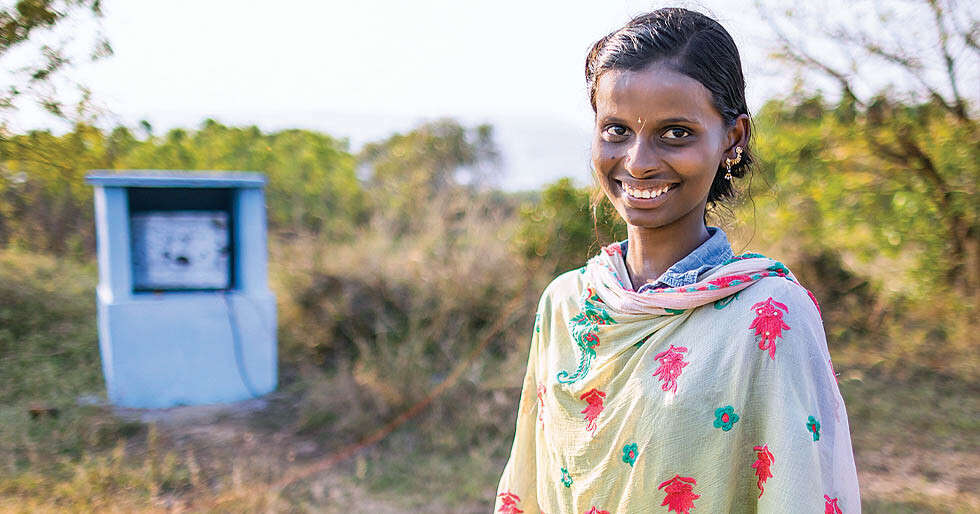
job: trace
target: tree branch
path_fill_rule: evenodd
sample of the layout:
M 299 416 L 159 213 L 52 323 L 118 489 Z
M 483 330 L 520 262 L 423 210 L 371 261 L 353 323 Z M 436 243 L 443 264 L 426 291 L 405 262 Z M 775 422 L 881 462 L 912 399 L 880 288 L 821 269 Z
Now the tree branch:
M 953 96 L 954 106 L 953 112 L 961 121 L 970 121 L 969 115 L 966 108 L 965 102 L 959 92 L 959 88 L 958 81 L 955 70 L 955 62 L 951 54 L 949 47 L 949 33 L 944 22 L 944 12 L 937 0 L 927 0 L 930 7 L 933 12 L 940 43 L 940 47 L 945 63 L 945 69 Z
M 925 181 L 932 184 L 938 194 L 932 197 L 932 201 L 936 203 L 941 217 L 949 233 L 953 248 L 951 261 L 961 263 L 965 253 L 965 241 L 966 235 L 963 230 L 965 224 L 963 218 L 952 207 L 952 193 L 947 182 L 938 171 L 931 157 L 925 153 L 916 141 L 907 127 L 902 127 L 896 132 L 898 148 L 884 143 L 877 139 L 872 131 L 865 131 L 865 138 L 876 155 L 905 168 L 916 172 Z
M 841 86 L 845 94 L 853 98 L 856 104 L 863 107 L 867 104 L 855 94 L 847 75 L 837 70 L 825 63 L 811 56 L 807 52 L 791 41 L 760 4 L 756 3 L 759 12 L 762 18 L 767 22 L 782 44 L 782 52 L 784 57 L 800 64 L 814 66 L 818 68 L 826 74 L 834 78 Z
M 950 104 L 942 94 L 926 81 L 924 76 L 921 72 L 924 68 L 920 60 L 913 56 L 906 55 L 891 51 L 874 42 L 864 34 L 855 35 L 839 29 L 827 35 L 837 40 L 847 42 L 856 45 L 869 54 L 879 57 L 887 62 L 897 65 L 903 69 L 925 89 L 930 97 L 944 108 L 958 117 L 960 113 L 956 106 Z

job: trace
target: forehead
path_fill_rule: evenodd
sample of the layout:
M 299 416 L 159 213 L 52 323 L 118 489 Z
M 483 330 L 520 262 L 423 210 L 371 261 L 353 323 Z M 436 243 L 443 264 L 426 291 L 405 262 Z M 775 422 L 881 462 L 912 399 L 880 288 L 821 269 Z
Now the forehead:
M 600 75 L 596 90 L 596 109 L 598 117 L 613 117 L 654 121 L 669 118 L 688 118 L 706 125 L 712 123 L 721 123 L 721 118 L 713 105 L 710 92 L 698 81 L 663 65 L 655 64 L 639 70 L 612 70 Z

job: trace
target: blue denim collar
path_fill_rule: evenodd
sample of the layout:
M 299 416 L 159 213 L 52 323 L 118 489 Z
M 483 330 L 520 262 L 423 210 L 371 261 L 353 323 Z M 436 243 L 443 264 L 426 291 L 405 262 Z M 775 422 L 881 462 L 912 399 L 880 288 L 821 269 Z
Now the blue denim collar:
M 641 286 L 637 292 L 666 287 L 679 287 L 696 283 L 700 274 L 721 264 L 728 259 L 734 256 L 730 244 L 724 231 L 718 227 L 708 226 L 709 239 L 664 272 L 656 281 L 647 283 Z M 624 260 L 627 254 L 628 246 L 628 239 L 620 243 Z

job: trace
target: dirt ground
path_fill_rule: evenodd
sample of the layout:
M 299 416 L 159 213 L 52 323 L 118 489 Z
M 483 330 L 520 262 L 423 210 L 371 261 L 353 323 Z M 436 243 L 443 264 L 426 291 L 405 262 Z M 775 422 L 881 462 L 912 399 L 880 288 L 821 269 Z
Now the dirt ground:
M 114 409 L 114 415 L 148 424 L 155 431 L 159 447 L 180 456 L 189 467 L 193 490 L 159 497 L 155 505 L 163 512 L 249 512 L 398 513 L 423 510 L 434 513 L 488 512 L 495 484 L 487 484 L 487 501 L 449 501 L 423 494 L 389 494 L 372 484 L 366 470 L 373 460 L 374 447 L 361 448 L 345 458 L 349 444 L 321 434 L 303 436 L 288 428 L 289 398 L 281 393 L 266 398 L 225 405 L 184 407 L 158 410 Z M 865 512 L 980 512 L 980 455 L 974 452 L 890 444 L 877 448 L 857 449 L 858 470 Z M 446 488 L 452 487 L 452 476 L 446 476 Z M 399 458 L 388 450 L 385 458 Z
M 167 409 L 113 409 L 113 414 L 130 421 L 138 421 L 152 427 L 159 447 L 180 456 L 191 470 L 193 490 L 161 496 L 155 505 L 165 512 L 197 512 L 202 510 L 214 512 L 301 512 L 346 513 L 359 512 L 385 514 L 415 511 L 420 506 L 426 506 L 426 512 L 441 513 L 486 512 L 491 503 L 451 504 L 426 496 L 410 497 L 380 493 L 367 482 L 366 471 L 373 449 L 365 446 L 346 458 L 335 459 L 340 455 L 346 455 L 352 445 L 321 435 L 301 435 L 288 428 L 281 416 L 288 415 L 290 399 L 282 394 L 274 394 L 266 397 L 232 404 L 178 407 Z M 491 485 L 486 496 L 492 498 L 494 491 Z M 327 461 L 334 462 L 321 469 Z

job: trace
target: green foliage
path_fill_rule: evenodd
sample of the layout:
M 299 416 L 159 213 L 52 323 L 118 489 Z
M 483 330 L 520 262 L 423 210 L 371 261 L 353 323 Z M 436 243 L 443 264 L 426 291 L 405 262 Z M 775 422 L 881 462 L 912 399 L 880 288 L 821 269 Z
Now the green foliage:
M 355 162 L 342 142 L 304 130 L 265 134 L 255 128 L 232 128 L 208 121 L 197 131 L 174 130 L 161 137 L 138 138 L 124 126 L 105 133 L 82 125 L 63 137 L 41 132 L 17 136 L 2 145 L 0 236 L 28 249 L 57 243 L 58 219 L 48 212 L 69 208 L 78 218 L 66 233 L 90 231 L 91 190 L 80 179 L 89 167 L 255 169 L 269 172 L 271 282 L 279 301 L 279 343 L 283 382 L 276 411 L 255 413 L 254 431 L 272 426 L 276 436 L 331 441 L 322 452 L 359 439 L 422 401 L 462 366 L 458 379 L 399 430 L 369 450 L 361 481 L 406 503 L 477 502 L 507 457 L 535 300 L 556 273 L 581 266 L 603 244 L 626 237 L 620 218 L 604 202 L 594 225 L 589 191 L 564 178 L 536 194 L 512 194 L 464 186 L 458 171 L 490 162 L 477 134 L 450 123 L 391 137 L 360 156 L 375 174 L 367 192 L 354 179 Z M 931 448 L 952 460 L 974 446 L 976 381 L 975 312 L 957 283 L 949 284 L 950 213 L 974 221 L 977 209 L 964 198 L 977 171 L 968 166 L 977 153 L 968 128 L 928 109 L 878 104 L 875 111 L 844 104 L 832 106 L 816 98 L 768 103 L 758 118 L 757 154 L 763 158 L 754 196 L 759 242 L 783 246 L 774 250 L 820 299 L 831 348 L 851 417 L 859 463 L 874 462 L 883 441 L 897 448 Z M 102 395 L 94 316 L 95 265 L 9 250 L 0 253 L 0 506 L 26 505 L 28 510 L 60 507 L 79 510 L 137 509 L 169 497 L 206 496 L 228 485 L 217 446 L 199 454 L 205 465 L 167 455 L 167 445 L 140 424 L 123 422 L 101 408 L 74 405 L 78 394 Z M 912 169 L 868 151 L 868 129 L 885 145 L 902 145 L 904 117 L 922 126 L 910 129 L 950 189 L 937 197 L 936 183 Z M 452 497 L 434 486 L 471 467 L 473 471 Z M 31 419 L 26 408 L 34 401 L 60 409 L 58 418 Z M 906 495 L 867 505 L 888 509 L 920 505 L 920 498 Z M 930 404 L 950 414 L 948 423 L 935 423 L 935 410 L 909 407 Z M 751 221 L 750 205 L 741 205 L 737 218 Z M 254 451 L 241 442 L 234 452 Z
M 311 231 L 333 237 L 349 237 L 366 218 L 365 195 L 355 175 L 355 158 L 346 150 L 346 143 L 323 134 L 301 130 L 289 130 L 267 134 L 254 127 L 240 128 L 228 127 L 208 119 L 198 131 L 172 130 L 164 136 L 139 140 L 126 127 L 118 127 L 107 133 L 88 125 L 78 125 L 71 131 L 59 137 L 46 130 L 13 136 L 0 142 L 0 244 L 59 254 L 86 255 L 94 250 L 92 190 L 84 181 L 85 174 L 92 169 L 146 168 L 151 169 L 244 170 L 264 172 L 268 176 L 267 201 L 270 225 L 288 231 Z
M 369 188 L 372 210 L 375 216 L 386 224 L 395 235 L 425 228 L 417 223 L 431 203 L 445 203 L 449 197 L 470 194 L 488 181 L 490 172 L 498 160 L 498 151 L 494 142 L 492 125 L 481 125 L 469 130 L 452 119 L 441 119 L 423 124 L 405 134 L 397 133 L 382 141 L 365 145 L 359 156 L 362 164 L 370 169 Z
M 917 0 L 902 3 L 901 7 L 873 1 L 843 2 L 837 6 L 868 14 L 841 18 L 830 24 L 824 18 L 825 5 L 802 5 L 786 10 L 757 0 L 758 13 L 768 22 L 778 39 L 773 57 L 794 64 L 799 72 L 831 78 L 840 88 L 841 99 L 836 107 L 829 106 L 818 96 L 805 99 L 801 81 L 791 102 L 773 101 L 765 108 L 776 131 L 763 129 L 761 134 L 774 136 L 774 146 L 786 150 L 796 143 L 805 143 L 799 162 L 815 173 L 802 188 L 789 187 L 785 199 L 795 201 L 804 195 L 810 198 L 800 210 L 818 226 L 839 228 L 823 232 L 827 248 L 842 248 L 847 257 L 873 263 L 888 291 L 923 299 L 936 295 L 957 294 L 973 298 L 974 309 L 980 309 L 980 219 L 976 197 L 980 173 L 980 128 L 977 123 L 975 62 L 977 57 L 976 16 L 971 4 L 951 1 Z M 793 163 L 785 154 L 773 156 L 772 162 L 782 165 Z M 774 170 L 780 179 L 793 175 L 793 171 Z M 882 89 L 883 77 L 888 77 L 888 85 Z M 820 46 L 819 54 L 809 50 Z
M 524 331 L 533 315 L 525 306 L 534 303 L 546 276 L 523 277 L 518 263 L 505 243 L 511 231 L 508 221 L 475 209 L 458 221 L 444 226 L 430 218 L 429 234 L 412 238 L 392 238 L 383 230 L 370 231 L 346 244 L 322 246 L 315 240 L 298 240 L 275 245 L 272 255 L 315 254 L 328 256 L 315 262 L 282 261 L 273 269 L 273 283 L 280 289 L 294 292 L 280 302 L 284 362 L 314 364 L 330 370 L 352 362 L 354 377 L 372 392 L 382 411 L 405 407 L 425 396 L 435 384 L 442 380 L 481 339 L 492 336 L 480 361 L 489 365 L 489 356 L 501 357 L 528 341 Z
M 274 227 L 292 231 L 307 230 L 337 237 L 352 235 L 356 226 L 366 215 L 365 197 L 355 174 L 355 158 L 347 151 L 346 143 L 324 134 L 302 130 L 288 130 L 267 134 L 263 133 L 256 127 L 228 127 L 209 119 L 204 122 L 200 130 L 192 132 L 175 128 L 160 138 L 153 137 L 135 144 L 123 133 L 114 139 L 119 149 L 128 149 L 116 163 L 115 168 L 141 169 L 243 170 L 264 172 L 268 177 L 267 200 L 270 224 Z
M 382 141 L 365 145 L 360 155 L 361 161 L 371 166 L 372 172 L 371 179 L 374 184 L 383 187 L 409 188 L 409 194 L 420 188 L 422 194 L 429 195 L 452 186 L 458 183 L 457 173 L 461 167 L 478 167 L 471 171 L 470 181 L 480 182 L 485 178 L 479 173 L 487 170 L 477 168 L 485 164 L 491 164 L 499 157 L 493 138 L 493 130 L 491 125 L 481 125 L 473 129 L 467 129 L 454 120 L 447 118 L 425 123 L 405 134 L 397 133 Z
M 76 24 L 70 23 L 87 16 L 99 21 L 103 15 L 101 0 L 19 0 L 13 5 L 0 8 L 0 62 L 14 52 L 19 58 L 16 65 L 9 61 L 3 63 L 7 75 L 5 90 L 0 91 L 0 139 L 4 139 L 8 123 L 7 114 L 17 108 L 19 101 L 26 96 L 49 113 L 61 119 L 80 118 L 88 111 L 89 92 L 81 86 L 81 99 L 75 107 L 76 113 L 66 112 L 62 97 L 64 85 L 55 80 L 78 59 L 67 43 L 74 37 L 64 37 L 59 44 L 31 44 L 38 34 L 48 36 L 59 31 L 66 32 Z M 106 39 L 97 36 L 88 59 L 95 60 L 112 54 L 112 48 Z
M 592 196 L 596 193 L 590 189 L 577 189 L 567 177 L 545 187 L 538 202 L 526 202 L 520 209 L 520 227 L 513 243 L 528 261 L 541 261 L 555 273 L 581 267 L 602 245 L 626 238 L 625 225 L 610 204 L 604 201 L 597 205 L 595 219 L 591 205 Z
M 31 511 L 45 510 L 35 503 L 59 502 L 63 509 L 79 511 L 94 510 L 115 497 L 122 504 L 134 494 L 146 498 L 162 484 L 173 483 L 179 476 L 176 464 L 165 456 L 155 476 L 144 471 L 152 464 L 149 460 L 134 465 L 122 462 L 124 447 L 119 445 L 109 457 L 98 453 L 109 450 L 120 441 L 141 434 L 142 427 L 107 414 L 102 407 L 76 404 L 80 396 L 91 398 L 96 404 L 105 399 L 99 359 L 95 320 L 94 290 L 96 275 L 94 263 L 83 265 L 67 260 L 6 250 L 0 252 L 0 510 L 4 510 L 6 498 L 16 498 L 21 507 Z M 31 409 L 41 409 L 49 414 L 31 415 Z
M 25 399 L 44 402 L 57 402 L 66 395 L 96 393 L 102 390 L 95 319 L 95 263 L 83 266 L 70 261 L 63 262 L 50 257 L 0 250 L 0 405 L 10 405 Z
M 927 370 L 960 377 L 976 377 L 978 350 L 968 342 L 976 328 L 978 253 L 980 249 L 980 205 L 974 202 L 980 150 L 973 126 L 931 103 L 901 106 L 880 98 L 864 110 L 845 100 L 835 107 L 816 97 L 768 102 L 757 116 L 756 154 L 762 158 L 758 169 L 764 180 L 753 182 L 753 205 L 742 205 L 737 216 L 744 221 L 756 217 L 754 239 L 769 243 L 820 300 L 835 357 L 863 366 L 884 365 L 896 373 L 907 374 Z
M 827 106 L 818 97 L 795 101 L 768 101 L 757 117 L 756 153 L 762 157 L 760 169 L 770 190 L 755 192 L 756 208 L 768 214 L 761 239 L 779 240 L 792 233 L 795 245 L 813 255 L 830 248 L 863 265 L 888 291 L 924 298 L 952 286 L 965 293 L 976 289 L 976 259 L 968 249 L 980 246 L 980 208 L 975 200 L 980 152 L 975 126 L 955 121 L 948 113 L 930 104 L 901 106 L 881 99 L 863 112 L 855 113 L 853 105 Z
M 0 55 L 14 47 L 25 42 L 30 38 L 31 34 L 44 29 L 50 29 L 67 18 L 73 9 L 80 8 L 89 10 L 101 17 L 101 0 L 19 0 L 13 8 L 5 8 L 0 11 Z
M 80 124 L 73 131 L 60 136 L 53 135 L 50 131 L 36 131 L 0 140 L 0 244 L 5 243 L 29 249 L 49 251 L 59 254 L 84 254 L 94 248 L 91 188 L 84 183 L 84 176 L 88 169 L 112 167 L 111 154 L 107 152 L 106 140 L 100 130 Z

